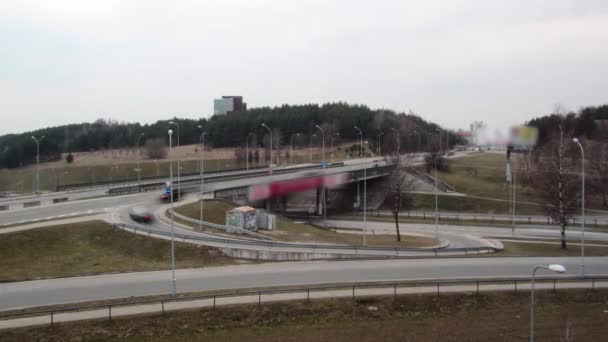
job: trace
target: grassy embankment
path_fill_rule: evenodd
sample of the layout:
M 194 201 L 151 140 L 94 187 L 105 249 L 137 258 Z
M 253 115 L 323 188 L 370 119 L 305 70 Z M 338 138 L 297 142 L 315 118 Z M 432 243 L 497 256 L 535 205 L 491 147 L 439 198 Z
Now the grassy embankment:
M 304 223 L 297 223 L 290 219 L 282 216 L 277 216 L 277 223 L 276 230 L 271 232 L 261 230 L 257 232 L 273 237 L 280 241 L 299 242 L 332 243 L 338 244 L 359 245 L 363 245 L 363 236 L 356 234 L 350 234 L 338 233 L 320 228 Z M 374 246 L 428 247 L 436 245 L 437 241 L 431 238 L 420 236 L 402 236 L 402 241 L 397 243 L 395 235 L 373 235 L 369 234 L 367 237 L 367 244 Z M 225 201 L 213 200 L 209 200 L 204 202 L 204 220 L 212 223 L 225 224 L 225 213 L 236 206 Z M 196 202 L 180 206 L 176 208 L 176 212 L 186 216 L 199 219 L 200 215 L 200 203 Z M 194 227 L 198 229 L 198 225 L 188 224 Z M 205 228 L 215 232 L 212 228 Z
M 63 277 L 114 272 L 143 271 L 169 269 L 171 261 L 170 241 L 147 237 L 112 228 L 110 224 L 100 221 L 87 222 L 61 225 L 5 234 L 0 235 L 0 282 L 25 280 L 52 277 Z M 226 265 L 234 263 L 233 259 L 226 257 L 216 249 L 176 242 L 176 264 L 178 268 L 198 267 L 214 265 Z
M 439 196 L 439 207 L 441 211 L 486 213 L 495 214 L 510 214 L 509 193 L 505 183 L 505 168 L 506 160 L 504 155 L 491 153 L 477 153 L 468 156 L 450 160 L 451 172 L 438 172 L 439 179 L 453 186 L 457 192 L 463 193 L 471 197 Z M 516 184 L 516 213 L 520 215 L 535 214 L 543 214 L 543 207 L 539 205 L 527 204 L 522 202 L 538 203 L 539 199 L 534 195 L 534 191 L 528 186 L 524 186 L 519 180 Z M 435 197 L 431 195 L 414 194 L 414 210 L 435 210 Z M 520 180 L 523 173 L 523 169 L 516 165 L 518 175 Z
M 36 340 L 69 341 L 81 339 L 111 341 L 300 341 L 308 342 L 329 341 L 523 341 L 529 340 L 529 294 L 505 292 L 501 293 L 422 295 L 406 295 L 393 298 L 387 297 L 365 298 L 356 300 L 342 299 L 299 301 L 258 305 L 238 305 L 213 309 L 209 308 L 159 315 L 57 324 L 53 326 L 31 327 L 3 331 L 0 340 L 7 341 Z M 556 292 L 539 290 L 537 297 L 535 333 L 538 341 L 602 341 L 608 333 L 606 318 L 607 291 L 561 290 Z

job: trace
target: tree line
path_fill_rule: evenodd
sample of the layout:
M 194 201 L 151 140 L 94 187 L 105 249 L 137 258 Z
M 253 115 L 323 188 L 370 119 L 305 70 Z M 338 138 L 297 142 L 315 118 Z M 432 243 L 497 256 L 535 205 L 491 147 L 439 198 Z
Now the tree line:
M 128 123 L 107 119 L 99 119 L 92 123 L 73 124 L 41 129 L 20 134 L 11 134 L 0 136 L 0 168 L 14 168 L 36 162 L 36 145 L 31 136 L 44 137 L 40 143 L 41 162 L 60 159 L 62 153 L 98 151 L 119 148 L 135 148 L 139 136 L 143 133 L 140 145 L 151 139 L 161 139 L 168 145 L 167 129 L 172 128 L 174 132 L 174 145 L 178 134 L 182 145 L 198 143 L 202 132 L 206 133 L 205 143 L 213 147 L 235 147 L 244 146 L 247 139 L 251 147 L 267 147 L 270 141 L 268 131 L 261 126 L 263 122 L 272 129 L 273 147 L 289 145 L 293 139 L 294 145 L 303 145 L 313 142 L 319 145 L 322 134 L 317 125 L 323 129 L 326 146 L 333 138 L 338 140 L 353 141 L 359 140 L 359 132 L 354 127 L 360 128 L 363 133 L 363 138 L 375 149 L 379 140 L 384 148 L 395 148 L 394 141 L 400 140 L 402 151 L 411 151 L 426 146 L 437 132 L 441 131 L 451 145 L 460 143 L 459 137 L 453 133 L 441 129 L 437 124 L 426 121 L 414 113 L 397 113 L 391 110 L 379 109 L 373 110 L 366 106 L 337 102 L 337 103 L 294 105 L 254 108 L 246 111 L 213 116 L 209 119 L 189 119 L 175 118 L 167 120 L 160 120 L 152 124 Z M 396 132 L 392 129 L 398 130 L 400 139 L 395 139 Z M 178 125 L 170 124 L 171 120 Z M 384 139 L 377 139 L 379 135 Z

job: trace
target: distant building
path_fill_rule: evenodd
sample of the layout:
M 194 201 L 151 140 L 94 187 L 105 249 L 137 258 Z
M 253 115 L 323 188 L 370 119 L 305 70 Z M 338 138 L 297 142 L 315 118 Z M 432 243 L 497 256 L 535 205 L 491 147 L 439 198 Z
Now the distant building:
M 214 114 L 222 115 L 233 112 L 239 112 L 247 110 L 247 104 L 243 100 L 243 96 L 223 96 L 219 99 L 214 99 Z

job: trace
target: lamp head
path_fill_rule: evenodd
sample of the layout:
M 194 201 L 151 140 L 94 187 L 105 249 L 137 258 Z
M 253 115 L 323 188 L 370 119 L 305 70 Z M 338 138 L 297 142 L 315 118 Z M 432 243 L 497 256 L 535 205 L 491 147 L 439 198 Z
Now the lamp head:
M 566 268 L 562 265 L 560 264 L 552 264 L 548 266 L 548 269 L 555 272 L 560 273 L 564 273 L 566 272 Z
M 579 143 L 578 137 L 577 139 L 576 137 L 571 140 L 575 143 Z
M 171 136 L 172 136 L 173 132 L 173 130 L 171 129 L 168 130 L 168 135 Z

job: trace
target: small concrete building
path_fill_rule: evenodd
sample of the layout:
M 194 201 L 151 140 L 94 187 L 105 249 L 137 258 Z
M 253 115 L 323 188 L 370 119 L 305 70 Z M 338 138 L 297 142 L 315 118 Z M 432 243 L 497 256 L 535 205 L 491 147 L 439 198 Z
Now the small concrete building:
M 248 206 L 243 206 L 232 209 L 226 212 L 226 226 L 231 227 L 245 229 L 252 231 L 257 231 L 256 213 L 256 209 Z

